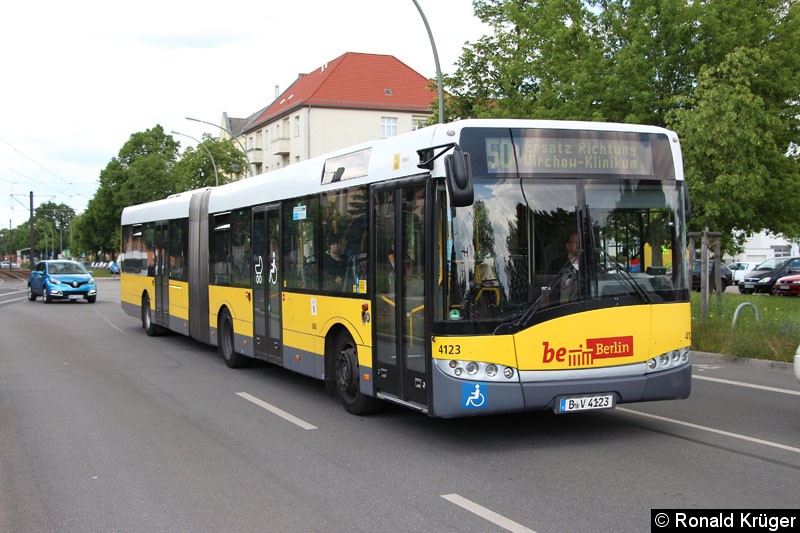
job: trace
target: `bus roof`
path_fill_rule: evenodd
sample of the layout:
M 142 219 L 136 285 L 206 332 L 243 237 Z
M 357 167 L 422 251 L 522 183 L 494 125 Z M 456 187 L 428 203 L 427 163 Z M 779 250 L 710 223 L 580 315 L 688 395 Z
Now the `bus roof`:
M 416 150 L 432 146 L 437 126 L 421 129 L 392 138 L 363 143 L 332 152 L 318 157 L 216 188 L 211 193 L 208 207 L 209 213 L 222 212 L 241 207 L 268 203 L 287 198 L 299 197 L 320 192 L 418 174 L 425 172 L 417 167 L 419 160 Z M 322 177 L 326 162 L 348 154 L 354 154 L 360 152 L 368 153 L 368 170 L 363 176 L 322 185 Z
M 194 193 L 209 189 L 207 188 L 202 188 L 174 194 L 164 199 L 154 201 L 127 207 L 123 209 L 121 220 L 121 224 L 125 225 L 141 223 L 152 221 L 164 220 L 182 218 L 188 218 L 189 214 L 189 204 Z

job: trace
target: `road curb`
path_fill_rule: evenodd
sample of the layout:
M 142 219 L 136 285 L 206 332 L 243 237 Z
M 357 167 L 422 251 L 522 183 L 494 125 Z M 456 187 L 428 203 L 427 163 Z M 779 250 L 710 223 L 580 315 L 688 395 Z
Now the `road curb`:
M 735 364 L 755 368 L 776 370 L 779 371 L 793 372 L 794 366 L 792 363 L 760 359 L 751 359 L 714 353 L 691 351 L 690 354 L 694 363 L 699 360 L 705 363 L 724 363 Z

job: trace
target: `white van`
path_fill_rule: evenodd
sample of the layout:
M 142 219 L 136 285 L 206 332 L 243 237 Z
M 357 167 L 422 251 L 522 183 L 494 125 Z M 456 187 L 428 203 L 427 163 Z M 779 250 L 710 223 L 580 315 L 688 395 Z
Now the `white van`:
M 759 263 L 755 262 L 734 262 L 727 266 L 732 272 L 733 280 L 733 284 L 736 285 L 743 279 L 746 273 L 756 268 Z

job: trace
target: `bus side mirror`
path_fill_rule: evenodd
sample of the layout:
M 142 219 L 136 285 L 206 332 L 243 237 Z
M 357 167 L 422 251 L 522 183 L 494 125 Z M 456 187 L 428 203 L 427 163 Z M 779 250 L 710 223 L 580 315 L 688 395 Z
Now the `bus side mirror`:
M 464 152 L 456 145 L 453 149 L 453 153 L 445 156 L 446 183 L 450 194 L 451 202 L 453 207 L 465 207 L 473 204 L 474 198 L 474 191 L 472 181 L 471 166 L 469 154 Z

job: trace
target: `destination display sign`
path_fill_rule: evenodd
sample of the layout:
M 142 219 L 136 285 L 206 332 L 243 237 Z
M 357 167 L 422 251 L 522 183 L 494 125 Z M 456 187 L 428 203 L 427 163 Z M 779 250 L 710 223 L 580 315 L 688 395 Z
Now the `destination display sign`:
M 650 142 L 646 138 L 616 139 L 549 137 L 485 137 L 485 155 L 488 174 L 574 174 L 635 175 L 642 176 L 653 174 L 653 160 Z

